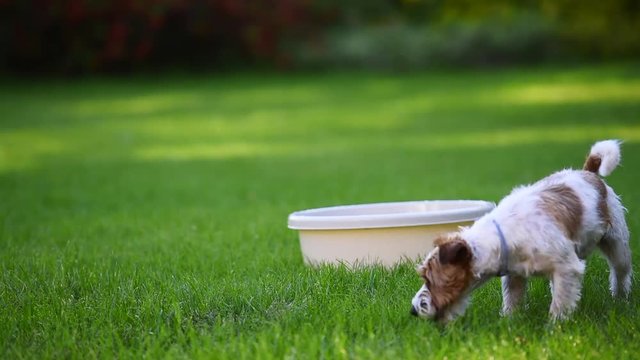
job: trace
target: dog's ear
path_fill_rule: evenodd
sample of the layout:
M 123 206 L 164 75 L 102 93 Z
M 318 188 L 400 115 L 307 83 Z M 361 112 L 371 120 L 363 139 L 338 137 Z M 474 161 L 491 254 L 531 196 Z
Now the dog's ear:
M 462 240 L 456 239 L 457 240 L 450 241 L 439 246 L 439 259 L 440 263 L 444 265 L 449 264 L 458 264 L 465 263 L 470 261 L 472 256 L 471 251 L 467 243 Z

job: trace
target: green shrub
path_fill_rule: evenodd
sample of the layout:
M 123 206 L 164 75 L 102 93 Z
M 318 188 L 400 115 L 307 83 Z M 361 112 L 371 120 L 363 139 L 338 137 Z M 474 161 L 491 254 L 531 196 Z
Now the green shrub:
M 541 17 L 533 14 L 524 14 L 508 19 L 491 19 L 475 22 L 458 22 L 447 25 L 432 26 L 414 25 L 402 22 L 387 23 L 380 25 L 333 29 L 327 33 L 322 44 L 304 45 L 297 48 L 296 59 L 300 66 L 319 66 L 399 70 L 423 68 L 433 66 L 462 65 L 483 66 L 509 63 L 536 62 L 543 60 L 557 50 L 559 41 L 553 24 Z

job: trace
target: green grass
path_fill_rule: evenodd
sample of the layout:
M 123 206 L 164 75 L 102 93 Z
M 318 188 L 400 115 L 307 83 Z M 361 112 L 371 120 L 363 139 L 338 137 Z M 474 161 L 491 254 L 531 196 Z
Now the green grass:
M 295 210 L 329 205 L 402 200 L 471 198 L 497 201 L 518 184 L 531 182 L 563 167 L 579 167 L 594 140 L 613 137 L 624 139 L 623 164 L 607 180 L 623 197 L 632 234 L 640 234 L 640 71 L 637 64 L 555 69 L 392 75 L 354 74 L 265 76 L 259 75 L 12 82 L 0 86 L 0 358 L 109 358 L 113 357 L 296 358 L 635 358 L 640 352 L 640 293 L 635 282 L 629 303 L 609 298 L 606 263 L 597 254 L 590 258 L 581 303 L 572 320 L 556 325 L 548 324 L 549 289 L 543 280 L 532 281 L 526 310 L 508 319 L 499 318 L 501 298 L 497 279 L 476 292 L 468 314 L 444 328 L 409 316 L 410 299 L 421 284 L 410 263 L 391 270 L 376 268 L 349 271 L 343 268 L 309 269 L 303 265 L 296 233 L 286 228 L 286 215 Z M 638 264 L 639 240 L 633 235 L 634 262 Z

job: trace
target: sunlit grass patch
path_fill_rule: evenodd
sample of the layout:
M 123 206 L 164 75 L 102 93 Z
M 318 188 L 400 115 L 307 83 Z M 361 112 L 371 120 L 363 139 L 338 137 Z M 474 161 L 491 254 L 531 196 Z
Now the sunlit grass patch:
M 138 117 L 150 114 L 156 114 L 173 110 L 184 110 L 202 103 L 202 99 L 193 92 L 183 92 L 169 91 L 156 94 L 140 94 L 133 97 L 126 97 L 111 99 L 92 99 L 75 101 L 65 106 L 58 107 L 60 111 L 68 113 L 72 117 L 80 119 L 99 116 L 103 119 L 113 117 L 127 117 L 128 121 L 135 122 Z
M 442 135 L 414 137 L 398 145 L 418 149 L 430 150 L 437 149 L 447 149 L 489 147 L 506 147 L 518 145 L 534 144 L 574 144 L 594 142 L 599 139 L 610 138 L 620 139 L 628 143 L 640 142 L 640 126 L 608 126 L 604 124 L 599 126 L 588 125 L 582 126 L 530 127 L 479 132 L 464 132 Z
M 143 160 L 188 160 L 211 159 L 223 159 L 263 157 L 271 157 L 285 155 L 292 153 L 297 147 L 287 146 L 287 144 L 272 144 L 239 142 L 237 143 L 225 143 L 221 144 L 209 143 L 196 143 L 184 144 L 160 145 L 145 147 L 135 150 L 134 157 Z
M 37 166 L 39 159 L 48 156 L 53 156 L 69 150 L 67 144 L 63 141 L 38 130 L 20 130 L 7 133 L 0 133 L 0 173 L 8 171 L 18 171 Z
M 609 81 L 605 78 L 603 82 L 597 83 L 584 82 L 568 83 L 544 83 L 521 86 L 517 86 L 507 90 L 497 98 L 517 104 L 534 104 L 539 103 L 543 104 L 554 103 L 582 103 L 607 101 L 612 102 L 640 102 L 640 81 L 634 80 L 626 80 Z

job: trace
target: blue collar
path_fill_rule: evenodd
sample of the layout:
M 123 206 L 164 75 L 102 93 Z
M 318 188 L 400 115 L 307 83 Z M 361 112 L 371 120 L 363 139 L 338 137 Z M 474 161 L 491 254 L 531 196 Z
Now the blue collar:
M 495 219 L 492 220 L 496 228 L 500 241 L 501 246 L 500 253 L 500 267 L 499 271 L 497 275 L 501 277 L 508 274 L 508 260 L 509 254 L 507 245 L 505 237 L 499 225 Z

